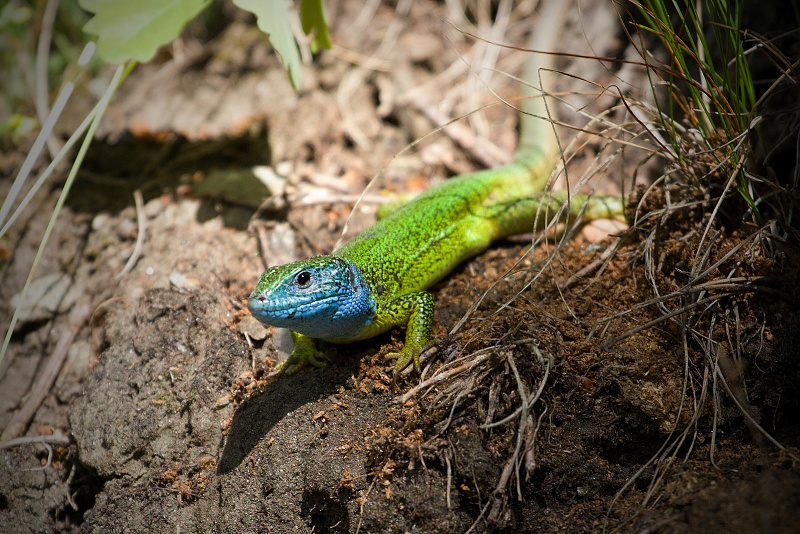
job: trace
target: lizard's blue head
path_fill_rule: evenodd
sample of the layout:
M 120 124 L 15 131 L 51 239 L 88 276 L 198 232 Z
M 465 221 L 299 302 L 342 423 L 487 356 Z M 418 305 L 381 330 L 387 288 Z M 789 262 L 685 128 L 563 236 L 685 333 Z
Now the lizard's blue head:
M 364 327 L 371 324 L 376 309 L 369 296 L 369 291 L 358 269 L 350 261 L 334 256 L 318 256 L 309 259 L 271 268 L 263 273 L 255 289 L 249 297 L 248 307 L 255 318 L 268 325 L 288 328 L 301 334 L 320 339 L 353 338 L 358 336 Z

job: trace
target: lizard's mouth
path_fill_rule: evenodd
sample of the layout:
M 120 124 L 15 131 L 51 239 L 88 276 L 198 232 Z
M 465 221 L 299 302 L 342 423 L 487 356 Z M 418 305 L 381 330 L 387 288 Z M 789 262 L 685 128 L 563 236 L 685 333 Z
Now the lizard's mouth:
M 278 319 L 285 318 L 292 319 L 305 310 L 311 307 L 316 310 L 329 308 L 325 303 L 329 301 L 336 300 L 337 296 L 321 296 L 305 299 L 300 302 L 294 302 L 288 303 L 286 298 L 268 298 L 262 294 L 249 297 L 247 306 L 251 313 L 261 318 L 271 318 Z

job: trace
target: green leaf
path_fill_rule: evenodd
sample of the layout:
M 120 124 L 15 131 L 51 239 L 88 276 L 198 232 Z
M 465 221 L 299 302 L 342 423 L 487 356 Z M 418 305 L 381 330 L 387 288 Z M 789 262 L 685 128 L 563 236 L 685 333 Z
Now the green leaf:
M 21 25 L 29 21 L 33 12 L 31 8 L 23 6 L 20 6 L 9 3 L 4 6 L 0 11 L 0 30 L 6 30 L 12 27 Z
M 332 44 L 324 9 L 323 0 L 301 0 L 299 12 L 303 30 L 308 35 L 314 32 L 313 40 L 311 44 L 312 53 L 316 53 L 320 47 L 327 49 L 331 48 Z
M 98 36 L 98 53 L 105 61 L 119 63 L 131 60 L 146 62 L 152 58 L 159 47 L 171 42 L 177 37 L 184 26 L 209 4 L 211 0 L 78 0 L 81 7 L 95 15 L 84 27 L 84 31 Z
M 296 90 L 300 84 L 300 57 L 299 50 L 291 30 L 289 11 L 285 0 L 234 0 L 234 4 L 243 9 L 254 13 L 257 18 L 257 25 L 263 32 L 268 34 L 272 46 L 279 55 L 288 73 L 293 86 Z
M 9 135 L 14 145 L 18 145 L 27 134 L 36 130 L 39 126 L 38 122 L 34 118 L 19 114 L 14 114 L 6 119 L 4 123 L 0 124 L 0 136 L 4 136 Z

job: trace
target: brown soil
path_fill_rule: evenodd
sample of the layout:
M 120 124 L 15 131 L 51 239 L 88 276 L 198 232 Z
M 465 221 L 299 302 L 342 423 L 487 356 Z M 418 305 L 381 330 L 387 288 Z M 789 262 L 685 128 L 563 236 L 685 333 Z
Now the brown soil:
M 737 245 L 751 238 L 747 227 L 719 219 L 711 245 L 701 244 L 712 204 L 636 227 L 604 268 L 563 287 L 570 277 L 599 258 L 612 241 L 595 244 L 580 236 L 557 250 L 552 239 L 530 252 L 530 235 L 512 239 L 467 262 L 435 288 L 437 348 L 429 356 L 423 376 L 405 374 L 395 384 L 383 356 L 402 344 L 402 330 L 352 345 L 324 345 L 330 366 L 272 381 L 266 376 L 285 345 L 280 333 L 260 326 L 243 303 L 265 265 L 332 250 L 360 190 L 404 146 L 435 128 L 418 109 L 458 95 L 453 117 L 495 100 L 466 71 L 456 83 L 436 77 L 469 51 L 470 39 L 446 27 L 444 5 L 419 0 L 405 17 L 396 45 L 382 50 L 372 71 L 361 67 L 399 18 L 393 8 L 380 7 L 368 25 L 356 27 L 361 3 L 341 3 L 330 16 L 337 48 L 303 69 L 303 87 L 296 93 L 250 20 L 234 20 L 208 44 L 187 36 L 181 57 L 143 65 L 127 80 L 89 159 L 37 273 L 52 288 L 63 275 L 71 289 L 18 324 L 0 379 L 0 426 L 7 430 L 70 324 L 68 312 L 86 301 L 93 310 L 74 340 L 57 380 L 23 435 L 68 435 L 69 445 L 31 445 L 8 449 L 0 475 L 0 524 L 5 532 L 486 532 L 666 531 L 671 532 L 794 532 L 800 516 L 800 396 L 800 328 L 797 242 L 766 256 Z M 372 221 L 380 191 L 408 192 L 478 166 L 443 134 L 394 159 L 349 227 L 351 234 Z M 58 190 L 40 192 L 37 206 L 2 245 L 2 324 L 7 324 Z M 584 25 L 572 20 L 565 48 L 588 54 L 585 32 L 600 56 L 628 57 L 616 14 L 603 2 L 584 2 Z M 591 183 L 608 192 L 629 189 L 633 173 L 660 172 L 656 160 L 640 166 L 641 151 L 628 150 Z M 510 154 L 515 142 L 513 110 L 493 105 L 469 125 Z M 649 306 L 652 297 L 686 287 L 689 272 L 700 264 L 696 249 L 708 250 L 705 266 L 719 263 L 702 282 L 724 279 L 732 270 L 751 285 L 700 288 Z M 284 189 L 247 224 L 266 192 L 247 169 L 268 164 L 288 179 Z M 130 273 L 117 277 L 137 241 L 137 214 L 130 191 L 145 192 L 146 245 Z M 560 67 L 608 86 L 614 75 L 596 62 L 575 60 Z M 575 105 L 597 113 L 615 102 L 579 94 L 590 85 L 565 77 Z M 576 177 L 609 147 L 592 139 L 580 148 L 570 171 Z M 479 364 L 403 400 L 421 380 L 476 360 Z M 505 39 L 521 45 L 528 27 L 524 7 L 514 12 Z M 524 55 L 502 50 L 497 69 L 516 73 Z M 663 188 L 646 194 L 642 210 L 668 206 Z M 505 98 L 518 90 L 498 74 L 491 85 Z M 558 115 L 569 124 L 584 125 L 581 115 L 562 108 Z M 220 192 L 208 183 L 214 174 L 234 183 Z M 706 297 L 716 297 L 665 319 L 665 315 Z M 541 393 L 522 416 L 516 411 L 541 387 Z M 631 86 L 647 87 L 641 73 L 629 74 Z M 410 92 L 435 78 L 427 92 Z

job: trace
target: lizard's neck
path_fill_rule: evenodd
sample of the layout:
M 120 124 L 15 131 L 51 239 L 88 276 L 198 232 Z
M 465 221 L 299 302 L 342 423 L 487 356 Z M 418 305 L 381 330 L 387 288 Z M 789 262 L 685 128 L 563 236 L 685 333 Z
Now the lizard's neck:
M 347 281 L 350 285 L 347 291 L 341 292 L 338 296 L 336 304 L 329 309 L 332 313 L 330 320 L 322 321 L 317 324 L 310 323 L 308 331 L 296 331 L 317 339 L 344 339 L 360 337 L 366 327 L 372 323 L 376 313 L 376 303 L 370 292 L 370 290 L 358 268 L 352 261 L 344 260 L 348 264 L 349 276 Z

